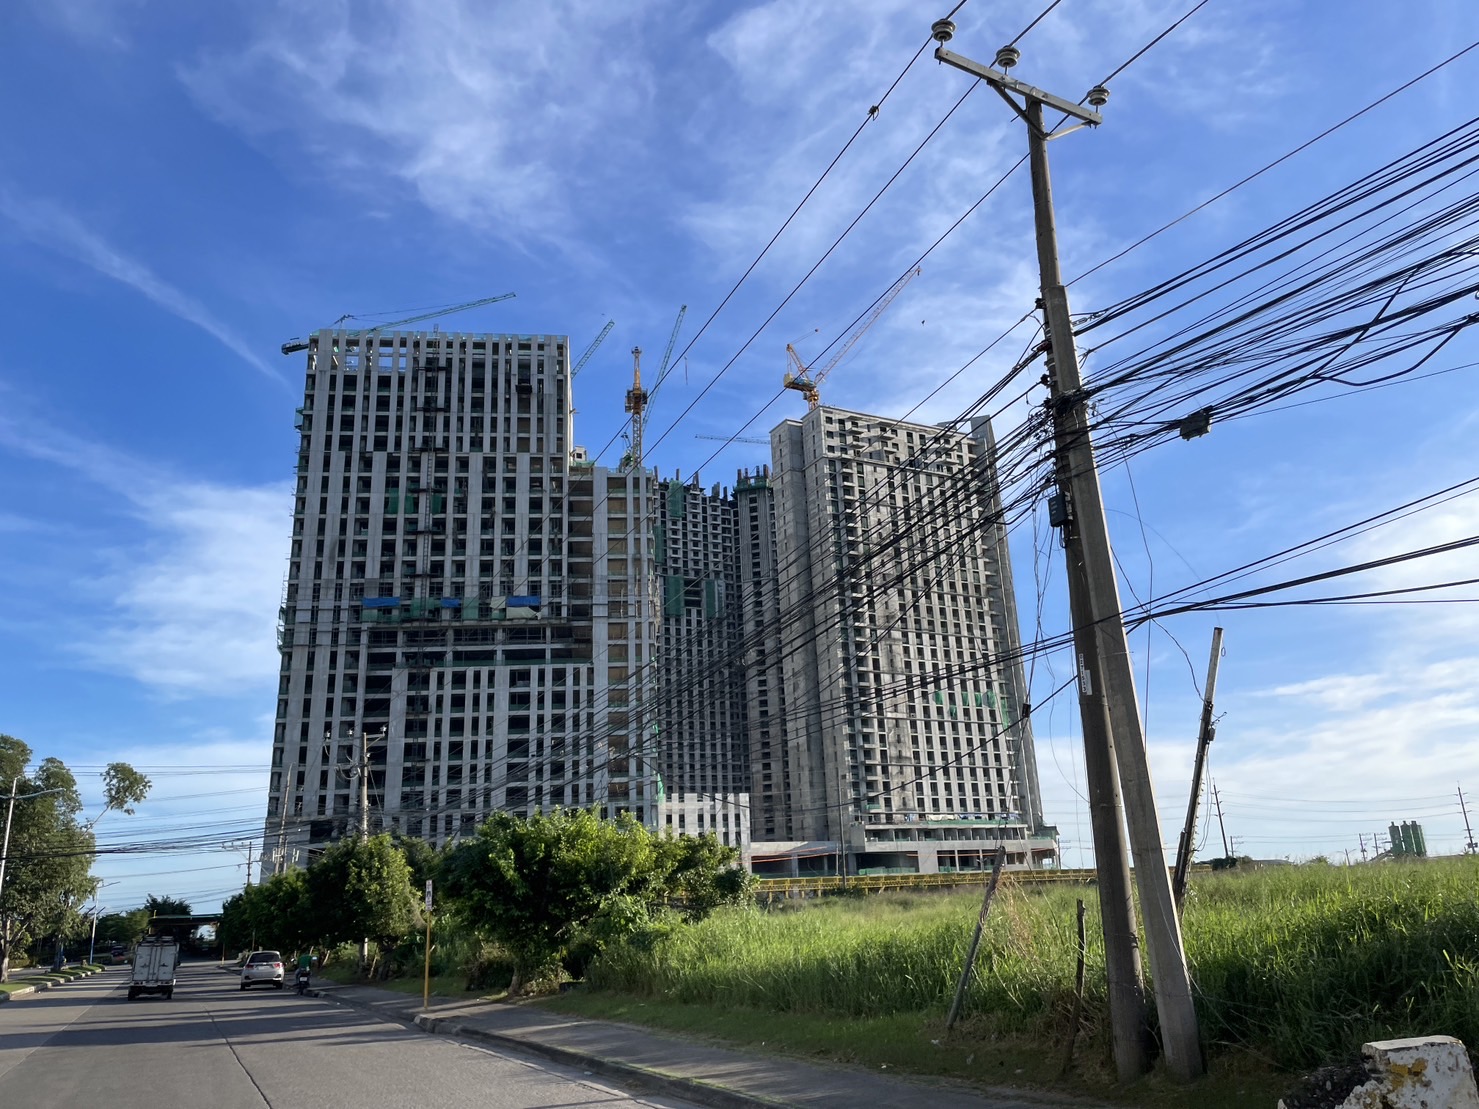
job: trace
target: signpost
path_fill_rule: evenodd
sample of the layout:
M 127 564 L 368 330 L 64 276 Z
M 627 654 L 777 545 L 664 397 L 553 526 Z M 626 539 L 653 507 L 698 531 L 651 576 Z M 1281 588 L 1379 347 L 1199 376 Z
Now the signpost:
M 429 982 L 432 920 L 431 915 L 433 904 L 433 883 L 432 879 L 427 879 L 425 885 L 424 913 L 426 920 L 425 962 L 424 969 L 423 1012 L 429 1008 Z

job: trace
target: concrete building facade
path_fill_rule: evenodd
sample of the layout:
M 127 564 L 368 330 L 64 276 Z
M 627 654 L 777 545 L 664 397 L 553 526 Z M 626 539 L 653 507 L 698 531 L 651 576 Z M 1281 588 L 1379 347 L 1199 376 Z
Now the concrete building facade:
M 496 808 L 525 813 L 562 804 L 588 806 L 654 821 L 656 774 L 630 751 L 639 738 L 643 677 L 654 656 L 660 629 L 651 576 L 651 483 L 643 474 L 620 474 L 586 463 L 573 444 L 568 346 L 565 336 L 323 331 L 308 340 L 290 564 L 280 616 L 281 667 L 265 837 L 270 869 L 294 863 L 361 821 L 357 762 L 369 747 L 367 825 L 440 842 L 467 831 Z
M 758 793 L 756 822 L 791 844 L 835 843 L 850 870 L 943 870 L 980 868 L 1003 843 L 1011 866 L 1049 866 L 1057 860 L 1056 831 L 1043 821 L 1029 721 L 1021 717 L 1026 694 L 1006 540 L 989 465 L 989 429 L 982 425 L 972 435 L 821 406 L 772 431 L 773 469 L 768 482 L 774 517 L 774 620 L 764 655 L 777 666 L 785 697 L 782 781 L 773 795 Z M 796 846 L 774 857 L 809 853 Z
M 681 834 L 709 833 L 756 855 L 757 869 L 792 868 L 944 870 L 984 866 L 998 842 L 1007 844 L 1012 865 L 1044 865 L 1057 853 L 1039 801 L 1006 542 L 989 469 L 989 428 L 969 435 L 825 407 L 772 432 L 772 466 L 740 474 L 732 490 L 592 464 L 574 441 L 568 344 L 565 336 L 323 330 L 308 339 L 290 558 L 279 623 L 280 671 L 263 869 L 303 864 L 314 850 L 364 824 L 444 844 L 500 809 L 521 814 L 580 805 Z

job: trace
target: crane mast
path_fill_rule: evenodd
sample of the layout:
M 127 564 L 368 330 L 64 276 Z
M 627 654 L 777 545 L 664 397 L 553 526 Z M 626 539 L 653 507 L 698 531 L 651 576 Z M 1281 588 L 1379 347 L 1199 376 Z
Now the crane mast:
M 631 415 L 630 448 L 623 460 L 622 467 L 641 468 L 643 459 L 643 436 L 646 408 L 652 395 L 642 387 L 640 361 L 641 347 L 633 347 L 632 352 L 634 361 L 633 384 L 626 394 L 625 411 Z M 686 311 L 687 305 L 682 305 L 677 315 L 653 387 L 653 393 L 661 385 L 666 373 Z
M 633 467 L 640 467 L 642 459 L 642 434 L 645 417 L 645 408 L 648 397 L 647 391 L 642 387 L 640 369 L 641 347 L 633 347 L 632 352 L 634 364 L 633 387 L 626 392 L 625 411 L 631 415 L 630 449 L 628 453 L 628 460 Z

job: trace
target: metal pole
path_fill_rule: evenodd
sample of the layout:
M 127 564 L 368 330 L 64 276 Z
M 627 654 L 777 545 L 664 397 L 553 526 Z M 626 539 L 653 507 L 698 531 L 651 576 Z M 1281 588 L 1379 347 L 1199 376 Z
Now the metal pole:
M 432 924 L 430 915 L 428 913 L 426 925 L 424 972 L 423 995 L 423 1011 L 429 1010 L 429 985 L 431 940 Z
M 1195 845 L 1195 827 L 1202 780 L 1208 748 L 1214 737 L 1213 708 L 1215 687 L 1221 652 L 1223 628 L 1214 627 L 1211 651 L 1187 815 L 1178 849 L 1172 885 L 1173 894 L 1178 911 L 1183 903 L 1189 866 Z

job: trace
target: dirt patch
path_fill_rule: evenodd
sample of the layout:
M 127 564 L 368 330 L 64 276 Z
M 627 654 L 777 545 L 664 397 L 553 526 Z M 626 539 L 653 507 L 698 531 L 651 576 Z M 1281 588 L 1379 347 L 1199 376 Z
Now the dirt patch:
M 1369 1081 L 1370 1074 L 1363 1061 L 1354 1060 L 1343 1063 L 1322 1067 L 1302 1077 L 1297 1085 L 1281 1098 L 1286 1109 L 1332 1109 L 1342 1104 L 1353 1090 Z

